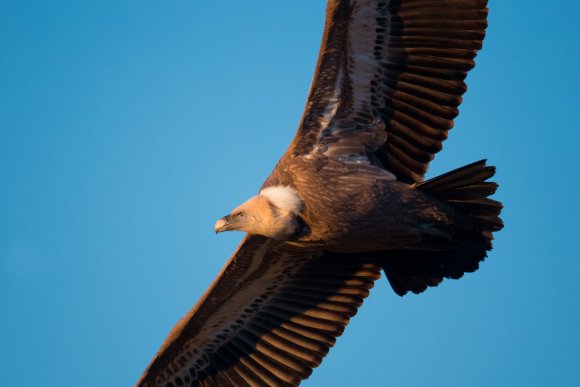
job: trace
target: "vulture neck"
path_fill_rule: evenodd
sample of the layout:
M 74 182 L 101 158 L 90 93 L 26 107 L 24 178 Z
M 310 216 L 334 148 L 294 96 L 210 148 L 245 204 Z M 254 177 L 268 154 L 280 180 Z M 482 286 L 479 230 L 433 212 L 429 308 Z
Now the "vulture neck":
M 258 196 L 260 204 L 267 204 L 267 208 L 263 206 L 260 211 L 263 215 L 261 221 L 256 224 L 256 233 L 268 237 L 279 240 L 285 240 L 297 234 L 302 228 L 303 224 L 299 217 L 299 214 L 303 207 L 303 203 L 295 189 L 285 186 L 273 186 L 262 189 Z

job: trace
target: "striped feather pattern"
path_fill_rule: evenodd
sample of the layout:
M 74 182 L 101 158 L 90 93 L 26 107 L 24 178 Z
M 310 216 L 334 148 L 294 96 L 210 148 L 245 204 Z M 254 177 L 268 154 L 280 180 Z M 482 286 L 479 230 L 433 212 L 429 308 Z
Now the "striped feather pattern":
M 296 385 L 311 374 L 313 368 L 318 366 L 368 295 L 374 283 L 380 276 L 381 265 L 367 263 L 359 257 L 346 254 L 297 252 L 296 248 L 258 236 L 250 236 L 242 244 L 213 284 L 198 303 L 174 329 L 138 383 L 139 386 L 247 386 Z
M 466 91 L 465 76 L 475 65 L 474 58 L 481 47 L 487 25 L 487 0 L 329 0 L 325 28 L 317 68 L 302 121 L 290 150 L 295 155 L 324 154 L 344 161 L 375 163 L 377 158 L 382 167 L 393 173 L 399 181 L 422 182 L 429 163 L 442 146 L 462 101 L 461 95 Z

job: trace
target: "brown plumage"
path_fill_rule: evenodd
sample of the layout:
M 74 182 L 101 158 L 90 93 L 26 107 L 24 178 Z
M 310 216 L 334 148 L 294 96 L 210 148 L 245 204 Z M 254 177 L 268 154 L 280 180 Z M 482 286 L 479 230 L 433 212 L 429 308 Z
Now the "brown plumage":
M 174 328 L 137 384 L 141 386 L 192 386 L 297 385 L 319 365 L 384 270 L 396 294 L 419 293 L 447 278 L 460 278 L 465 272 L 474 272 L 491 248 L 492 233 L 502 228 L 500 203 L 488 198 L 498 187 L 488 180 L 496 170 L 480 161 L 424 182 L 425 171 L 446 138 L 466 88 L 464 81 L 485 35 L 487 11 L 485 0 L 329 0 L 321 49 L 306 107 L 295 138 L 258 194 L 215 223 L 216 232 L 239 230 L 249 233 L 213 283 L 189 313 Z

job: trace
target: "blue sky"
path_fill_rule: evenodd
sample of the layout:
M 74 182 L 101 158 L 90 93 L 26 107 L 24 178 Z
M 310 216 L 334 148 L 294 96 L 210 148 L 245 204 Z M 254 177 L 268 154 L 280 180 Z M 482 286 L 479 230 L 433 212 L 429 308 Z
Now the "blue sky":
M 0 368 L 3 386 L 126 386 L 135 383 L 171 328 L 205 290 L 243 235 L 232 233 L 215 237 L 212 227 L 215 220 L 255 193 L 291 140 L 303 108 L 315 64 L 324 16 L 324 1 L 101 1 L 97 2 L 4 0 L 0 2 Z M 478 272 L 444 284 L 420 296 L 397 297 L 382 280 L 306 386 L 388 385 L 393 386 L 580 386 L 580 294 L 578 241 L 579 90 L 578 3 L 570 0 L 547 6 L 544 1 L 492 1 L 485 46 L 468 78 L 469 87 L 455 128 L 431 167 L 429 177 L 484 157 L 499 168 L 495 179 L 502 185 L 495 198 L 504 202 L 505 229 L 497 235 L 494 250 Z

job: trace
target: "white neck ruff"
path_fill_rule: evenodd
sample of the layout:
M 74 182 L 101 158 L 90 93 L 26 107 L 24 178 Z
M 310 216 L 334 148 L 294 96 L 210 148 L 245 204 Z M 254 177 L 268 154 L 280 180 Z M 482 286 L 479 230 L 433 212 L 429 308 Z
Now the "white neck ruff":
M 299 196 L 297 191 L 291 187 L 287 186 L 273 186 L 262 189 L 259 194 L 269 200 L 272 204 L 278 208 L 292 212 L 297 215 L 302 209 L 303 205 L 302 201 Z

